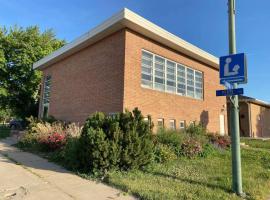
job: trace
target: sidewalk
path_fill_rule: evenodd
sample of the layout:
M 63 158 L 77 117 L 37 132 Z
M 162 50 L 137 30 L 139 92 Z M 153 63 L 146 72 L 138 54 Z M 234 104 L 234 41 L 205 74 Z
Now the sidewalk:
M 23 152 L 11 145 L 16 143 L 16 137 L 11 137 L 0 141 L 0 175 L 1 179 L 0 184 L 0 199 L 33 199 L 45 200 L 52 199 L 67 200 L 74 199 L 101 200 L 106 199 L 123 200 L 136 199 L 129 196 L 124 196 L 121 191 L 108 186 L 102 183 L 98 183 L 84 179 L 66 170 L 59 166 L 31 153 Z

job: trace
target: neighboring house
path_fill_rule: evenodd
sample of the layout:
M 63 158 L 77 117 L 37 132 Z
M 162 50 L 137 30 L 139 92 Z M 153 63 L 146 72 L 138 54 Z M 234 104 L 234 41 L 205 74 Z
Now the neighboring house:
M 244 137 L 262 137 L 269 138 L 270 136 L 270 104 L 257 99 L 245 96 L 239 96 L 239 111 L 240 131 L 240 135 Z M 230 115 L 230 110 L 229 101 L 228 104 L 228 115 Z
M 168 128 L 179 129 L 194 121 L 201 121 L 210 131 L 227 134 L 226 97 L 215 97 L 215 91 L 223 88 L 219 83 L 219 74 L 218 59 L 212 55 L 194 46 L 161 28 L 129 10 L 124 9 L 94 29 L 49 55 L 34 64 L 34 68 L 43 71 L 43 78 L 41 94 L 42 99 L 39 110 L 39 117 L 51 115 L 59 119 L 70 121 L 83 122 L 92 112 L 99 111 L 107 113 L 123 112 L 125 108 L 131 110 L 135 107 L 139 108 L 145 116 L 151 114 L 155 127 L 164 126 Z

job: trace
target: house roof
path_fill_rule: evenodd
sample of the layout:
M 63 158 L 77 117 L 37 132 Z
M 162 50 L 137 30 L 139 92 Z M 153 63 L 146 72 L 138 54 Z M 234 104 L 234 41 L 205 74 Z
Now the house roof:
M 171 33 L 147 20 L 135 13 L 125 8 L 114 15 L 110 18 L 88 32 L 71 42 L 67 44 L 45 57 L 38 61 L 33 64 L 33 69 L 42 69 L 72 54 L 115 32 L 123 28 L 128 28 L 137 32 L 164 45 L 209 65 L 210 66 L 218 69 L 218 58 L 195 46 L 176 36 Z
M 254 98 L 246 96 L 239 96 L 239 101 L 242 102 L 252 103 L 258 105 L 266 107 L 269 107 L 270 109 L 270 103 Z

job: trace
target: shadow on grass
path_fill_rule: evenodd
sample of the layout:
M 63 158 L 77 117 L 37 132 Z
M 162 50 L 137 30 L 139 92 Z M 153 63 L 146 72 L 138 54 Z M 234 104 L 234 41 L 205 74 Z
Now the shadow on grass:
M 157 176 L 166 177 L 164 178 L 169 178 L 177 180 L 191 184 L 205 186 L 212 189 L 219 189 L 223 190 L 228 193 L 233 193 L 233 191 L 232 190 L 222 186 L 209 183 L 201 181 L 193 180 L 185 178 L 182 178 L 171 175 L 166 174 L 157 172 L 155 172 L 150 174 Z M 145 171 L 147 172 L 145 173 L 150 173 L 150 172 Z

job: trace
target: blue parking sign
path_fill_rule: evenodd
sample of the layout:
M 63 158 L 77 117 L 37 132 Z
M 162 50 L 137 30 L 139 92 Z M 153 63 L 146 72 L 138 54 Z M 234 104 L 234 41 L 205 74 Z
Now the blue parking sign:
M 234 54 L 226 56 L 220 57 L 220 82 L 221 84 L 230 83 L 247 83 L 247 75 L 246 62 L 246 58 L 244 53 L 239 53 L 241 54 Z

